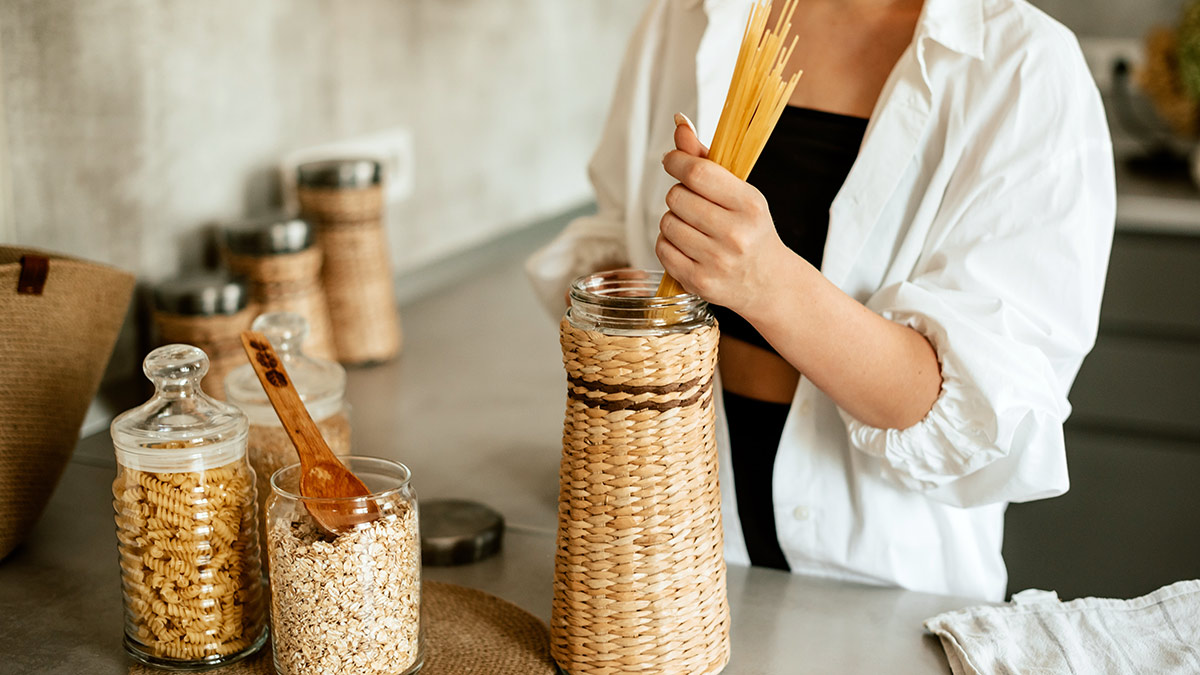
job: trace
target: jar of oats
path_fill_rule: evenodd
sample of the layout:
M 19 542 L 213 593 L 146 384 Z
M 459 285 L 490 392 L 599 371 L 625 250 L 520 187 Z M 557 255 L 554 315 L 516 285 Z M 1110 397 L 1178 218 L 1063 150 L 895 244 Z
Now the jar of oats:
M 261 574 L 254 475 L 246 457 L 247 419 L 237 408 L 209 397 L 199 386 L 210 365 L 204 351 L 190 345 L 172 344 L 153 350 L 144 361 L 144 373 L 157 387 L 154 396 L 146 403 L 117 417 L 111 427 L 117 464 L 113 491 L 124 605 L 124 647 L 137 660 L 157 667 L 192 669 L 236 661 L 256 651 L 266 641 L 266 611 Z
M 342 460 L 371 490 L 369 496 L 343 499 L 310 499 L 299 495 L 300 464 L 292 465 L 274 473 L 266 523 L 270 571 L 272 640 L 276 672 L 282 675 L 332 675 L 349 672 L 358 675 L 409 675 L 419 671 L 424 661 L 420 577 L 421 559 L 416 495 L 411 486 L 409 470 L 402 464 L 378 458 L 348 457 Z M 327 532 L 310 516 L 310 508 L 364 514 L 364 520 L 344 531 Z
M 252 330 L 263 333 L 271 343 L 282 361 L 308 411 L 335 455 L 347 455 L 350 451 L 350 426 L 347 406 L 344 399 L 346 379 L 345 369 L 336 362 L 308 357 L 303 349 L 309 334 L 309 324 L 303 316 L 290 312 L 274 312 L 261 315 L 252 323 Z M 240 408 L 249 418 L 248 456 L 256 475 L 259 504 L 264 514 L 267 500 L 271 493 L 270 478 L 279 469 L 297 462 L 298 456 L 251 365 L 244 362 L 226 378 L 226 400 Z M 264 530 L 260 540 L 265 550 L 266 540 Z

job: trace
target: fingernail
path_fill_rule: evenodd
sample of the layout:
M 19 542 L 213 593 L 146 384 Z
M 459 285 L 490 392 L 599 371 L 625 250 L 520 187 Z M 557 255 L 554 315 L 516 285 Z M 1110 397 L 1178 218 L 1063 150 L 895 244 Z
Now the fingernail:
M 695 126 L 689 118 L 683 112 L 679 112 L 674 115 L 674 121 L 677 126 L 684 125 L 688 126 L 691 131 L 698 136 L 698 133 Z

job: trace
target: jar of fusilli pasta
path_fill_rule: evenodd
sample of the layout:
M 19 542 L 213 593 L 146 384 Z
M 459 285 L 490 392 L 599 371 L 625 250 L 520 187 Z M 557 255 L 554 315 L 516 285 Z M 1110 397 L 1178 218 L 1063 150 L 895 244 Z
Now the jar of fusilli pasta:
M 246 457 L 247 419 L 236 407 L 214 400 L 199 387 L 209 361 L 199 348 L 174 343 L 154 350 L 144 360 L 144 372 L 156 385 L 155 395 L 146 403 L 117 417 L 111 428 L 118 469 L 113 488 L 124 604 L 125 649 L 138 661 L 160 667 L 188 669 L 236 661 L 258 650 L 266 639 L 265 605 L 261 575 L 254 474 Z
M 344 456 L 350 453 L 350 425 L 344 397 L 346 380 L 345 369 L 338 363 L 307 356 L 302 348 L 309 333 L 309 324 L 303 316 L 290 312 L 273 312 L 258 316 L 251 328 L 266 335 L 282 361 L 308 411 L 335 455 Z M 245 362 L 226 378 L 226 399 L 241 409 L 249 419 L 248 457 L 256 475 L 258 500 L 264 517 L 266 502 L 271 493 L 270 478 L 277 470 L 297 462 L 298 456 L 251 365 Z M 264 527 L 260 541 L 264 552 L 266 544 Z

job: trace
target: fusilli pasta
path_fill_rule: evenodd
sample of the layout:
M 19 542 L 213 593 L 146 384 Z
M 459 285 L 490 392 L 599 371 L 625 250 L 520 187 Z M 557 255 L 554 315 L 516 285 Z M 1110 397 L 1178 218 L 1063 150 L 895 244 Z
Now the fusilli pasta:
M 204 472 L 152 473 L 122 467 L 113 488 L 128 633 L 150 656 L 183 661 L 204 661 L 238 653 L 256 641 L 264 632 L 263 601 L 256 525 L 254 478 L 241 461 Z

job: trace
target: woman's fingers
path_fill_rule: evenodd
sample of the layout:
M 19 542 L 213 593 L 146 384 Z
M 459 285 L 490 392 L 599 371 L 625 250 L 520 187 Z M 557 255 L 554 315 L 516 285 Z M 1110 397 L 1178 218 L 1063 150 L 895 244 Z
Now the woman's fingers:
M 708 150 L 699 140 L 694 126 L 684 113 L 676 113 L 674 119 L 676 126 L 674 137 L 674 141 L 677 149 L 691 155 L 703 158 L 707 158 Z
M 729 212 L 725 209 L 697 194 L 682 184 L 677 184 L 668 190 L 665 198 L 665 202 L 669 210 L 705 234 L 711 236 L 720 236 L 722 232 L 721 224 L 726 221 Z
M 745 200 L 745 195 L 748 185 L 714 162 L 688 154 L 680 150 L 667 152 L 662 161 L 666 172 L 697 194 L 714 203 L 731 210 L 738 210 Z
M 660 220 L 660 234 L 684 254 L 693 260 L 700 261 L 711 259 L 714 253 L 715 243 L 710 237 L 684 220 L 676 213 L 668 210 Z
M 671 276 L 684 285 L 685 289 L 691 292 L 695 292 L 690 283 L 698 264 L 684 253 L 661 232 L 656 241 L 655 251 L 658 258 L 664 268 Z

